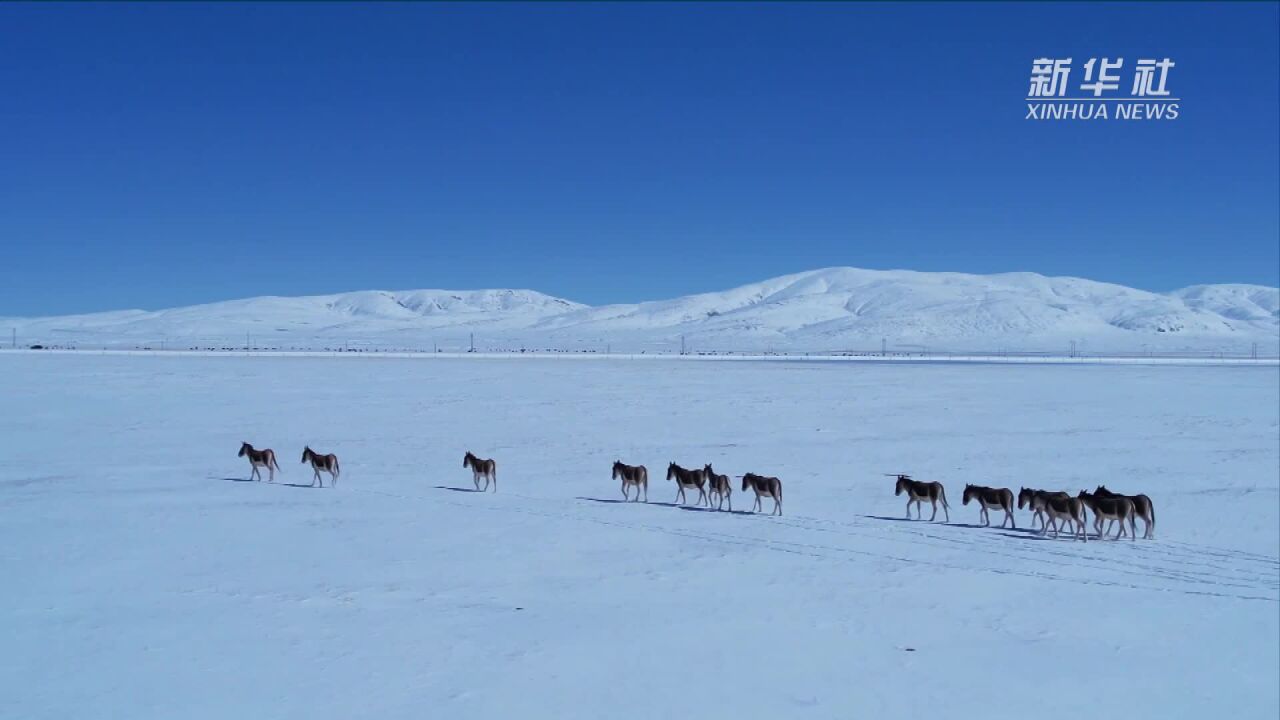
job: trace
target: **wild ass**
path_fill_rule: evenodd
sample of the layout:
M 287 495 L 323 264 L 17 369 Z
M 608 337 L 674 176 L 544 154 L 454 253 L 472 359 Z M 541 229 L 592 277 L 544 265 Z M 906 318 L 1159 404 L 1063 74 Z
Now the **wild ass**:
M 775 503 L 774 514 L 782 515 L 782 484 L 779 478 L 759 475 L 752 473 L 746 473 L 743 477 L 742 492 L 747 491 L 750 487 L 755 493 L 755 503 L 752 511 L 762 511 L 762 497 L 772 497 Z
M 1041 534 L 1051 526 L 1056 539 L 1059 535 L 1059 520 L 1066 524 L 1072 534 L 1073 538 L 1078 536 L 1082 541 L 1087 542 L 1087 533 L 1085 529 L 1085 517 L 1084 504 L 1080 499 L 1071 497 L 1065 493 L 1058 492 L 1052 493 L 1041 491 L 1040 497 L 1044 500 L 1044 509 L 1049 519 Z
M 463 467 L 473 469 L 473 481 L 477 491 L 481 491 L 480 480 L 485 479 L 483 491 L 487 491 L 491 480 L 493 484 L 493 490 L 496 494 L 497 487 L 496 474 L 496 462 L 492 459 L 481 459 L 476 456 L 469 450 L 464 456 Z
M 1049 527 L 1049 521 L 1047 514 L 1046 502 L 1049 496 L 1058 496 L 1064 500 L 1070 497 L 1066 492 L 1054 492 L 1023 487 L 1019 490 L 1017 506 L 1019 510 L 1028 507 L 1033 511 L 1032 529 L 1034 529 L 1035 520 L 1039 519 L 1042 525 L 1041 534 L 1045 533 Z
M 729 511 L 732 512 L 732 504 L 731 499 L 732 485 L 728 476 L 715 473 L 711 464 L 706 464 L 703 471 L 707 479 L 708 487 L 708 505 L 712 496 L 718 500 L 717 509 L 722 509 L 727 501 Z
M 995 488 L 966 484 L 962 500 L 962 505 L 968 505 L 971 499 L 976 499 L 980 506 L 980 514 L 984 527 L 990 525 L 989 514 L 989 509 L 1004 509 L 1005 517 L 1000 526 L 1004 528 L 1005 522 L 1009 523 L 1011 528 L 1016 529 L 1013 512 L 1014 497 L 1012 491 L 1006 488 Z
M 613 464 L 612 473 L 612 479 L 616 480 L 621 479 L 622 483 L 621 488 L 625 500 L 631 500 L 628 491 L 629 487 L 634 486 L 637 494 L 634 500 L 639 502 L 642 488 L 644 492 L 644 501 L 647 502 L 647 469 L 644 465 L 634 466 L 627 465 L 618 460 Z
M 938 482 L 927 482 L 915 481 L 909 475 L 898 474 L 895 489 L 895 496 L 900 496 L 903 492 L 907 493 L 909 498 L 906 507 L 906 516 L 909 520 L 910 507 L 914 503 L 917 507 L 917 519 L 921 519 L 922 512 L 921 510 L 922 502 L 926 500 L 930 501 L 933 509 L 930 521 L 935 521 L 939 500 L 941 501 L 945 515 L 945 521 L 949 523 L 949 506 L 946 500 L 944 487 Z
M 699 495 L 698 505 L 710 504 L 704 488 L 706 479 L 704 470 L 698 469 L 686 469 L 670 461 L 666 477 L 667 481 L 675 480 L 678 487 L 675 503 L 678 504 L 683 500 L 687 502 L 686 490 L 698 489 Z
M 331 475 L 331 487 L 336 486 L 340 471 L 338 458 L 335 454 L 320 455 L 306 446 L 302 455 L 301 463 L 305 463 L 309 461 L 313 469 L 314 474 L 312 486 L 319 480 L 320 487 L 323 487 L 323 481 L 320 475 L 321 470 Z
M 1130 495 L 1123 495 L 1110 491 L 1103 485 L 1099 485 L 1095 490 L 1094 495 L 1101 498 L 1114 497 L 1125 497 L 1131 500 L 1134 505 L 1136 517 L 1143 519 L 1145 524 L 1144 539 L 1154 539 L 1154 530 L 1155 520 L 1154 507 L 1150 498 L 1146 494 Z
M 1130 498 L 1121 496 L 1104 497 L 1081 490 L 1077 497 L 1090 510 L 1094 513 L 1094 526 L 1100 540 L 1104 538 L 1103 525 L 1105 520 L 1119 520 L 1119 527 L 1115 539 L 1125 536 L 1125 520 L 1129 522 L 1129 532 L 1131 539 L 1136 541 L 1135 504 Z
M 279 469 L 273 450 L 269 449 L 257 450 L 247 442 L 243 442 L 237 457 L 248 457 L 252 470 L 250 480 L 254 479 L 261 480 L 259 468 L 267 468 L 269 472 L 269 482 L 274 482 L 274 471 Z

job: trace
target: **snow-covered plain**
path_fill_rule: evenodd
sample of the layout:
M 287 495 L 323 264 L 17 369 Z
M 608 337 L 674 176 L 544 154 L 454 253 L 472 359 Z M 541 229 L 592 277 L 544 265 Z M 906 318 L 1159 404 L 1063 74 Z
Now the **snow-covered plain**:
M 548 718 L 1275 717 L 1280 710 L 1280 376 L 1275 367 L 1089 366 L 501 359 L 0 355 L 0 637 L 0 718 Z M 1099 484 L 1153 496 L 1158 518 L 1156 541 L 1080 542 L 1046 540 L 1025 531 L 976 527 L 978 509 L 959 502 L 964 483 L 1080 489 Z M 675 489 L 662 478 L 667 461 L 778 475 L 785 482 L 783 517 L 672 507 Z M 952 524 L 905 521 L 887 471 L 945 482 Z M 650 468 L 650 504 L 624 504 L 608 469 L 615 457 Z M 306 443 L 342 458 L 343 476 L 336 489 L 313 489 L 298 456 Z M 242 439 L 277 450 L 283 471 L 275 484 L 245 482 L 249 464 L 235 455 Z M 460 458 L 466 449 L 498 459 L 499 492 L 477 495 Z M 734 509 L 750 509 L 750 500 L 735 492 Z

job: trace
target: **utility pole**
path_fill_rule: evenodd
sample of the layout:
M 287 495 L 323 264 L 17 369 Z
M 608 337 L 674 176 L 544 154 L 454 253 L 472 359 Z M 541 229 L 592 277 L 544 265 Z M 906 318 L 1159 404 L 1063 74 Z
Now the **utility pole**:
M 16 349 L 16 328 L 13 328 L 12 330 L 11 349 Z M 1256 342 L 1255 344 L 1255 357 L 1256 355 Z
M 1070 357 L 1075 359 L 1077 352 L 1077 343 L 1074 339 L 1070 343 Z
M 1258 345 L 1256 341 L 1252 343 L 1252 359 L 1256 360 L 1258 356 Z
M 886 339 L 882 337 L 881 350 L 881 356 L 886 358 L 887 354 L 887 346 Z
M 470 347 L 469 352 L 475 352 L 474 337 L 474 333 L 470 333 Z
M 686 342 L 685 335 L 681 334 L 681 349 L 680 354 L 685 356 L 686 352 Z
M 251 347 L 251 342 L 250 333 L 246 331 L 246 344 L 245 348 L 247 353 Z

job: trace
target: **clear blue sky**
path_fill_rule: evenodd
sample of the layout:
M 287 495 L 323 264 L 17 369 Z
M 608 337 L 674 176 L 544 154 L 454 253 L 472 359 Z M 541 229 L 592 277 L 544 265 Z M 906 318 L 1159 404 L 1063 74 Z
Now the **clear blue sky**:
M 1172 4 L 534 4 L 4 5 L 0 16 L 0 315 L 54 314 L 136 307 L 148 309 L 262 294 L 292 295 L 361 289 L 527 287 L 593 304 L 664 298 L 826 265 L 1076 275 L 1161 291 L 1204 281 L 1277 284 L 1280 265 L 1280 6 Z M 1170 89 L 1183 100 L 1176 122 L 1031 122 L 1023 119 L 1032 58 L 1043 56 L 1095 57 L 1171 57 Z

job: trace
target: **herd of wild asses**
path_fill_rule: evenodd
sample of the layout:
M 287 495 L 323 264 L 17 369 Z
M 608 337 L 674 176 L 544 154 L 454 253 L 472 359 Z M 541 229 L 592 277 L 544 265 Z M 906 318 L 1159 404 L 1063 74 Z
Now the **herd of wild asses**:
M 1100 484 L 1092 493 L 1082 490 L 1074 497 L 1066 492 L 1021 488 L 1016 497 L 1017 510 L 1031 509 L 1033 531 L 1038 519 L 1041 535 L 1051 531 L 1056 539 L 1063 525 L 1074 539 L 1087 541 L 1086 520 L 1089 512 L 1093 512 L 1096 537 L 1101 540 L 1110 531 L 1112 523 L 1118 523 L 1113 540 L 1127 536 L 1136 541 L 1136 517 L 1145 521 L 1144 539 L 1154 539 L 1155 514 L 1152 500 L 1146 494 L 1126 495 L 1115 493 Z M 697 505 L 732 511 L 732 486 L 729 476 L 716 473 L 710 463 L 699 469 L 688 469 L 670 461 L 665 479 L 675 482 L 677 489 L 675 503 L 689 503 L 688 493 L 698 492 Z M 950 521 L 945 489 L 941 483 L 916 481 L 906 474 L 891 474 L 896 480 L 894 496 L 907 495 L 906 518 L 910 519 L 912 505 L 916 506 L 916 520 L 922 520 L 922 505 L 927 501 L 932 507 L 930 522 L 935 520 L 940 502 L 946 523 Z M 999 527 L 1017 528 L 1013 512 L 1015 497 L 1011 490 L 969 484 L 964 487 L 962 505 L 977 501 L 983 526 L 989 526 L 991 509 L 1005 512 Z M 648 471 L 644 465 L 628 465 L 618 460 L 612 465 L 612 480 L 620 480 L 624 501 L 648 502 Z M 762 498 L 773 499 L 772 514 L 782 515 L 782 481 L 775 477 L 747 473 L 742 476 L 742 492 L 753 491 L 755 498 L 753 512 L 763 512 Z M 496 462 L 492 459 L 482 459 L 468 451 L 463 457 L 463 467 L 471 469 L 476 492 L 497 491 Z M 321 472 L 330 474 L 331 487 L 336 486 L 340 473 L 338 457 L 333 454 L 320 454 L 306 446 L 300 462 L 310 464 L 314 473 L 312 483 L 324 487 Z M 260 468 L 268 469 L 268 482 L 274 481 L 274 472 L 279 469 L 273 449 L 258 450 L 244 441 L 237 456 L 247 457 L 251 465 L 250 480 L 261 480 Z

